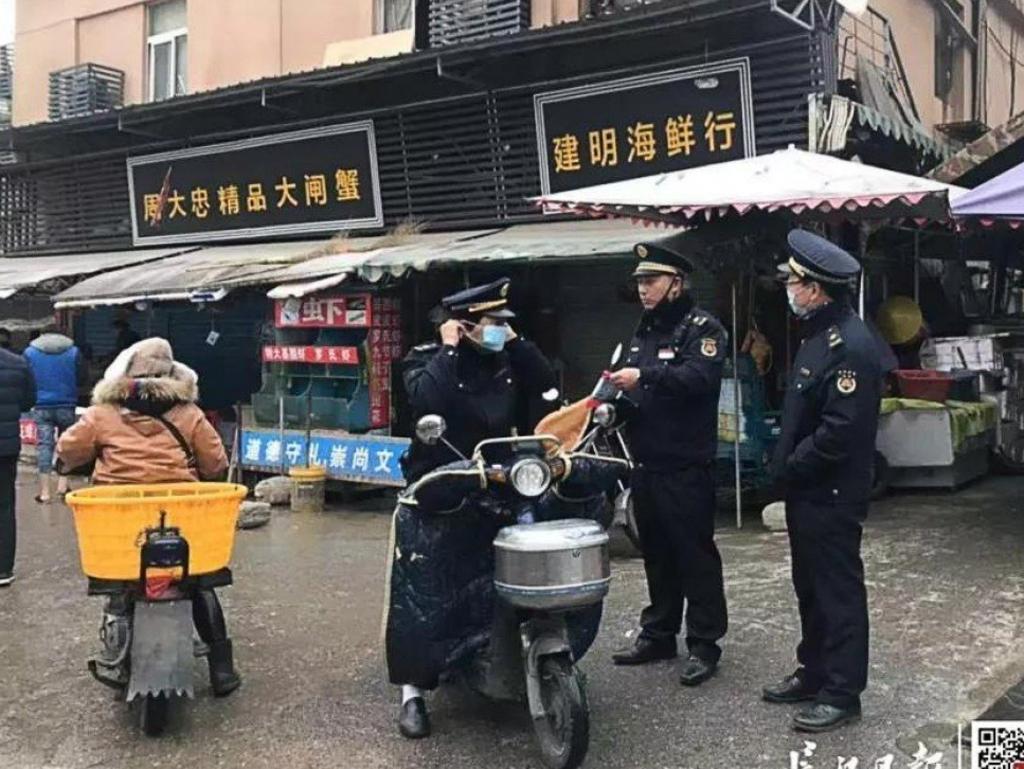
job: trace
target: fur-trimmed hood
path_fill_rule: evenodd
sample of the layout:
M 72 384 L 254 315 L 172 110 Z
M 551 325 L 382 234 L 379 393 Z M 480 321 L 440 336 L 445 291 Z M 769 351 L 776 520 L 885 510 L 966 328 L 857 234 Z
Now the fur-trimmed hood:
M 158 409 L 181 403 L 195 403 L 198 399 L 198 377 L 190 367 L 173 360 L 170 345 L 165 340 L 155 337 L 143 340 L 122 351 L 108 367 L 103 378 L 94 388 L 92 400 L 94 404 L 129 405 L 134 409 L 140 405 Z M 168 371 L 159 376 L 132 376 L 135 371 Z

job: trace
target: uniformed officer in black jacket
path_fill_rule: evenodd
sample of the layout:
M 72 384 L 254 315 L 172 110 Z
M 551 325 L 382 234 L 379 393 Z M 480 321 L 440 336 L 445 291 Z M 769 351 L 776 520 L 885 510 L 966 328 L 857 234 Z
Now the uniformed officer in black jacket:
M 557 379 L 551 366 L 537 346 L 519 336 L 508 323 L 516 315 L 508 308 L 509 278 L 462 291 L 441 300 L 445 320 L 439 327 L 440 342 L 416 346 L 403 361 L 402 375 L 414 420 L 428 414 L 438 414 L 447 421 L 446 441 L 468 457 L 481 440 L 511 435 L 514 427 L 527 434 L 534 425 L 523 421 L 531 406 L 554 408 L 558 399 Z M 459 459 L 443 442 L 431 447 L 415 440 L 401 462 L 406 481 L 411 484 L 433 469 Z M 404 685 L 399 723 L 401 733 L 408 738 L 426 737 L 431 731 L 422 691 L 410 685 Z
M 814 732 L 827 730 L 860 716 L 860 695 L 866 686 L 868 662 L 868 614 L 860 545 L 872 482 L 874 450 L 882 386 L 881 362 L 878 347 L 868 327 L 849 307 L 851 282 L 861 270 L 857 261 L 843 249 L 812 233 L 796 229 L 787 236 L 791 256 L 783 271 L 788 272 L 786 286 L 792 312 L 801 319 L 805 338 L 794 360 L 783 409 L 782 430 L 774 461 L 775 476 L 785 484 L 786 513 L 792 560 L 792 576 L 800 610 L 802 638 L 796 653 L 800 666 L 792 676 L 764 689 L 763 699 L 779 703 L 811 702 L 793 718 L 795 729 Z
M 627 433 L 636 463 L 631 484 L 651 603 L 641 614 L 642 631 L 633 647 L 612 657 L 617 665 L 632 665 L 675 657 L 685 606 L 687 657 L 679 678 L 684 685 L 697 686 L 715 673 L 721 652 L 718 643 L 728 628 L 721 559 L 714 540 L 715 482 L 714 470 L 721 375 L 727 347 L 727 333 L 715 318 L 695 305 L 687 287 L 692 265 L 679 251 L 678 235 L 658 241 L 638 244 L 634 250 L 640 261 L 634 273 L 644 310 L 624 367 L 612 375 L 612 380 L 637 406 L 627 417 Z

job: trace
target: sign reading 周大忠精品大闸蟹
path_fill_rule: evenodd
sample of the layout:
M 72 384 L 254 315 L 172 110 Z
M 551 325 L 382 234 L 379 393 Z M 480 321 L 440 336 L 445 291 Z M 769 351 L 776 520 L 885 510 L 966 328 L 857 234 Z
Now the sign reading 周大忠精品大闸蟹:
M 134 244 L 138 245 L 182 243 L 380 227 L 383 221 L 373 122 L 365 121 L 128 158 L 127 165 Z
M 749 58 L 736 59 L 594 84 L 535 95 L 535 105 L 542 192 L 548 194 L 753 156 L 756 151 Z

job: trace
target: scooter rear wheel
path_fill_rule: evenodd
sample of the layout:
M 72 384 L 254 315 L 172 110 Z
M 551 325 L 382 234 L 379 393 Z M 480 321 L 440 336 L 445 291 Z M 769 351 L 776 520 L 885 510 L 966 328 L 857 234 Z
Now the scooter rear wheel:
M 165 730 L 167 724 L 170 706 L 170 700 L 166 694 L 147 695 L 139 702 L 139 726 L 146 736 L 154 737 L 162 735 Z
M 567 656 L 552 656 L 543 659 L 540 666 L 540 685 L 545 717 L 533 722 L 545 765 L 551 769 L 575 769 L 584 761 L 589 745 L 589 711 L 581 674 Z

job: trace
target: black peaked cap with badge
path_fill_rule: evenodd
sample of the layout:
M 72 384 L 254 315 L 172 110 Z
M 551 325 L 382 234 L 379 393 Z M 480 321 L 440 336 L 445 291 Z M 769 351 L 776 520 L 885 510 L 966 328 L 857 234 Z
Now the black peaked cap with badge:
M 689 240 L 688 233 L 678 233 L 674 235 L 659 239 L 637 243 L 634 247 L 634 254 L 640 260 L 632 276 L 637 277 L 667 275 L 683 275 L 693 272 L 694 268 L 693 262 L 681 253 Z
M 508 319 L 516 317 L 514 312 L 508 308 L 508 297 L 511 280 L 506 277 L 484 285 L 472 287 L 442 298 L 442 306 L 453 318 L 475 321 L 485 316 L 498 319 Z
M 802 279 L 811 280 L 833 285 L 848 285 L 862 271 L 859 262 L 843 248 L 812 232 L 800 229 L 794 229 L 789 232 L 787 239 L 790 255 L 789 260 L 778 267 L 785 274 L 792 274 Z

